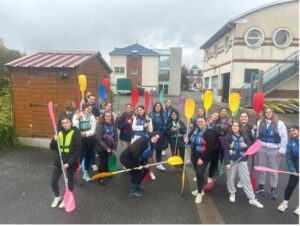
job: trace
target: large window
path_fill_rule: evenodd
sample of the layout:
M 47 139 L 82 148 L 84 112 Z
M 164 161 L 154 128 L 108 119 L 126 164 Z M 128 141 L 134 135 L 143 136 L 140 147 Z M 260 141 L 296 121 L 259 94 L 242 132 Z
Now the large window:
M 244 83 L 251 83 L 251 81 L 256 80 L 259 74 L 259 70 L 257 69 L 245 69 L 244 78 Z
M 168 56 L 163 55 L 159 57 L 159 67 L 162 68 L 169 68 L 170 66 L 170 57 Z
M 244 38 L 246 43 L 249 47 L 258 47 L 263 43 L 264 39 L 264 35 L 261 29 L 260 29 L 256 27 L 254 28 L 250 28 L 246 33 Z
M 159 80 L 160 82 L 164 81 L 169 82 L 170 77 L 169 72 L 168 70 L 160 70 L 159 73 Z
M 292 41 L 292 36 L 291 32 L 287 29 L 283 28 L 280 28 L 276 30 L 273 35 L 273 43 L 279 48 L 284 48 L 288 46 L 289 46 Z
M 115 74 L 125 74 L 125 68 L 123 67 L 114 67 L 114 70 Z

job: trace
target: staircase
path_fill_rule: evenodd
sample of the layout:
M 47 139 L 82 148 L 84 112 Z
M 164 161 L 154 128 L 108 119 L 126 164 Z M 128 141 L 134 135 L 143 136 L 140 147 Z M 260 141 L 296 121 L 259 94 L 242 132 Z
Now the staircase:
M 263 91 L 266 96 L 268 94 L 280 86 L 287 81 L 299 75 L 299 53 L 300 52 L 296 51 L 287 58 L 286 58 L 284 62 L 275 65 L 264 72 L 263 77 Z M 253 92 L 251 89 L 251 84 L 247 84 L 238 90 L 241 96 L 241 100 L 240 105 L 246 107 L 248 107 L 252 105 L 252 100 Z

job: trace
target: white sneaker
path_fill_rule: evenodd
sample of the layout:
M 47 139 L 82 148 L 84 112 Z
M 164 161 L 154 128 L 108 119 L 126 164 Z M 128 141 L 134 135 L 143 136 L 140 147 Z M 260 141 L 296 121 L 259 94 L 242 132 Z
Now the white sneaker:
M 264 206 L 256 199 L 250 199 L 249 202 L 249 204 L 256 206 L 258 208 L 263 208 Z
M 64 205 L 64 201 L 62 201 L 59 206 L 59 208 L 64 208 L 65 206 Z
M 239 180 L 237 184 L 237 188 L 242 188 L 243 186 L 240 180 Z
M 95 164 L 94 164 L 90 167 L 92 167 L 93 171 L 97 171 L 98 169 L 97 165 Z
M 288 207 L 288 204 L 284 202 L 282 202 L 278 207 L 277 209 L 280 211 L 284 212 Z
M 157 164 L 156 168 L 162 171 L 165 171 L 166 170 L 163 166 L 162 164 L 158 165 Z
M 156 178 L 153 172 L 150 172 L 150 176 L 152 180 L 155 180 Z
M 197 182 L 197 177 L 195 177 L 194 176 L 193 181 Z
M 299 217 L 299 206 L 295 209 L 294 213 L 298 215 Z
M 59 197 L 55 197 L 51 205 L 52 209 L 53 208 L 57 207 L 58 203 L 62 200 L 61 196 L 57 196 Z
M 198 190 L 197 188 L 196 190 L 191 192 L 191 193 L 193 196 L 197 196 L 198 193 L 199 195 Z M 204 191 L 202 191 L 201 195 L 202 193 L 202 197 L 204 195 Z
M 162 151 L 162 156 L 165 156 L 166 154 L 166 152 L 164 151 Z
M 230 194 L 229 200 L 231 201 L 229 202 L 235 202 L 235 193 L 231 193 L 233 194 Z
M 83 175 L 83 179 L 87 182 L 91 180 L 91 179 L 87 173 L 84 173 Z
M 199 194 L 199 192 L 196 196 L 195 202 L 196 204 L 200 204 L 202 201 L 202 194 Z
M 211 183 L 213 180 L 213 179 L 208 177 L 207 182 L 207 183 Z

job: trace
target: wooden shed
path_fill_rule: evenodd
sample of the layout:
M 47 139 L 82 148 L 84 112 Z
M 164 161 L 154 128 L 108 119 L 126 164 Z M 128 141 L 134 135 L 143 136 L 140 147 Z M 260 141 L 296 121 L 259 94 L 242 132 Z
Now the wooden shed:
M 47 105 L 49 101 L 52 101 L 55 107 L 56 118 L 63 109 L 64 103 L 69 100 L 77 101 L 78 74 L 85 74 L 87 79 L 87 86 L 86 91 L 90 91 L 97 96 L 98 94 L 98 88 L 104 78 L 108 78 L 112 71 L 99 52 L 83 52 L 61 51 L 43 51 L 32 55 L 26 56 L 8 63 L 4 65 L 9 69 L 11 77 L 13 108 L 13 116 L 15 131 L 17 136 L 22 143 L 34 146 L 47 146 L 50 144 L 45 145 L 45 137 L 47 140 L 53 135 L 53 131 L 48 112 Z

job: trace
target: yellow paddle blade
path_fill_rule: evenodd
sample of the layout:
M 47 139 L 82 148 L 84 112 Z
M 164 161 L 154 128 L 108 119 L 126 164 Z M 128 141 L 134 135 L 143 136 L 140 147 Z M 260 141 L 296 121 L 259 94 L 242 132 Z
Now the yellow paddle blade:
M 84 92 L 86 89 L 87 82 L 86 81 L 86 76 L 84 74 L 80 74 L 78 77 L 78 81 L 82 95 L 83 96 L 84 96 Z
M 181 191 L 181 195 L 183 195 L 185 182 L 185 173 L 183 170 L 182 177 L 182 182 Z
M 169 158 L 167 158 L 169 159 L 165 162 L 171 165 L 178 165 L 183 164 L 183 161 L 181 157 L 179 156 L 174 156 Z
M 238 109 L 240 104 L 240 94 L 238 93 L 232 93 L 230 94 L 229 107 L 232 113 L 233 116 L 234 114 Z
M 98 180 L 96 179 L 107 177 L 112 176 L 118 173 L 117 171 L 115 172 L 105 172 L 99 173 L 95 175 L 90 179 L 92 180 Z
M 194 99 L 188 98 L 187 98 L 185 102 L 185 115 L 187 119 L 187 122 L 189 122 L 192 117 L 193 117 L 195 109 L 195 103 Z
M 212 105 L 213 99 L 213 95 L 211 90 L 206 90 L 204 96 L 204 107 L 206 111 L 207 113 L 208 111 Z

